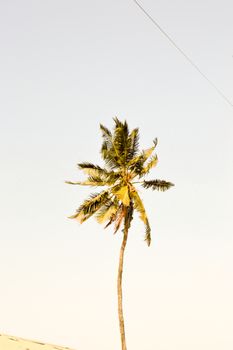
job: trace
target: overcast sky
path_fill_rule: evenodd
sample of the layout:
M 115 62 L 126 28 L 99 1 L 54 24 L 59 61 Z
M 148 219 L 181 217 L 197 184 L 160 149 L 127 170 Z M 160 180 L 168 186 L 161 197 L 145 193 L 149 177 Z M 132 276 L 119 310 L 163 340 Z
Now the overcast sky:
M 156 136 L 159 141 L 157 151 L 159 162 L 151 177 L 172 181 L 176 186 L 165 193 L 151 192 L 142 193 L 152 227 L 152 244 L 149 249 L 145 243 L 143 226 L 136 216 L 132 226 L 126 252 L 123 280 L 125 321 L 128 350 L 228 350 L 233 348 L 233 315 L 232 194 L 233 110 L 167 40 L 160 33 L 131 0 L 106 1 L 9 0 L 0 2 L 0 69 L 1 165 L 0 274 L 1 278 L 0 317 L 1 332 L 68 346 L 82 350 L 103 349 L 120 349 L 117 309 L 116 282 L 121 233 L 114 236 L 111 229 L 105 230 L 93 220 L 82 225 L 67 219 L 91 190 L 65 185 L 64 180 L 77 180 L 81 178 L 76 166 L 77 162 L 88 161 L 101 164 L 99 122 L 112 129 L 114 115 L 127 120 L 131 128 L 140 127 L 141 147 L 149 147 Z M 198 0 L 194 1 L 174 0 L 143 0 L 141 3 L 178 44 L 229 99 L 233 102 L 233 5 L 231 0 Z

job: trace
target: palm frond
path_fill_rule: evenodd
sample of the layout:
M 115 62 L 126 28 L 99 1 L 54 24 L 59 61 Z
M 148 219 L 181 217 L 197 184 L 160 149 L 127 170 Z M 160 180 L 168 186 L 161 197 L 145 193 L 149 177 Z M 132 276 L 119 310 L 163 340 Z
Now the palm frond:
M 88 177 L 88 179 L 86 181 L 78 182 L 65 181 L 65 183 L 73 185 L 90 186 L 95 187 L 100 186 L 104 187 L 102 186 L 105 186 L 109 184 L 107 183 L 101 179 L 97 177 Z
M 76 185 L 80 185 L 82 183 L 80 182 L 75 182 L 69 181 L 65 181 L 66 184 Z
M 103 151 L 105 150 L 109 150 L 112 146 L 112 134 L 109 129 L 104 126 L 101 123 L 100 125 L 100 129 L 102 133 L 103 142 L 102 147 Z
M 90 186 L 105 186 L 109 184 L 107 180 L 106 182 L 103 178 L 104 177 L 94 176 L 89 176 L 87 180 L 83 184 L 85 185 L 86 184 Z
M 142 170 L 142 174 L 144 174 L 145 175 L 149 173 L 151 169 L 157 165 L 158 161 L 157 155 L 153 156 L 152 156 L 147 163 L 143 168 Z
M 117 186 L 113 189 L 112 190 L 112 194 L 113 192 L 116 196 L 118 200 L 122 202 L 124 206 L 128 207 L 130 205 L 130 201 L 129 194 L 128 186 L 119 186 L 121 185 Z
M 143 151 L 145 157 L 145 161 L 151 156 L 157 145 L 158 141 L 158 140 L 156 137 L 153 141 L 153 146 Z
M 104 144 L 102 145 L 101 154 L 103 159 L 105 163 L 106 167 L 113 171 L 120 168 L 120 164 L 121 165 L 119 160 L 120 158 L 118 154 L 116 152 L 114 148 L 114 146 L 110 149 L 106 149 Z
M 113 215 L 114 217 L 118 209 L 118 203 L 119 202 L 110 200 L 109 202 L 108 202 L 97 211 L 96 216 L 98 223 L 102 224 L 108 220 L 112 220 L 113 222 Z
M 123 204 L 120 204 L 120 205 L 116 213 L 116 215 L 114 220 L 115 224 L 114 233 L 115 235 L 116 233 L 119 229 L 122 223 L 126 213 L 125 206 L 124 208 Z
M 144 205 L 138 193 L 135 188 L 132 188 L 132 191 L 130 192 L 133 202 L 135 210 L 138 211 L 139 215 L 139 217 L 143 222 L 145 226 L 146 229 L 145 240 L 149 246 L 151 242 L 151 234 L 150 236 L 151 230 L 146 212 Z
M 130 134 L 129 133 L 127 144 L 127 156 L 126 160 L 128 164 L 137 154 L 138 156 L 139 142 L 139 130 L 138 128 L 134 128 Z
M 106 185 L 110 185 L 114 183 L 118 179 L 120 175 L 118 172 L 114 171 L 110 171 L 97 165 L 95 165 L 91 163 L 83 162 L 85 163 L 79 163 L 78 165 L 79 169 L 83 170 L 85 173 L 89 175 L 87 181 L 98 182 L 106 182 Z
M 158 143 L 158 138 L 156 138 L 153 140 L 154 146 L 154 148 L 156 148 Z
M 117 159 L 118 164 L 121 165 L 126 165 L 127 155 L 129 146 L 128 142 L 129 132 L 128 125 L 126 121 L 123 123 L 119 121 L 117 117 L 115 118 L 114 119 L 115 125 L 113 137 L 113 148 L 114 148 Z
M 104 140 L 102 144 L 101 151 L 101 155 L 105 163 L 106 167 L 111 169 L 112 170 L 118 169 L 120 165 L 119 160 L 119 156 L 116 152 L 116 151 L 112 142 L 111 143 Z
M 145 241 L 146 241 L 148 246 L 150 246 L 151 242 L 151 230 L 150 225 L 148 219 L 147 218 L 146 227 Z
M 87 162 L 82 162 L 84 163 L 79 163 L 77 164 L 78 168 L 84 172 L 86 174 L 92 176 L 97 176 L 104 175 L 108 174 L 108 171 L 105 169 L 100 167 L 100 166 Z
M 129 163 L 129 170 L 132 171 L 130 172 L 135 174 L 135 176 L 140 175 L 142 174 L 144 163 L 145 162 L 143 154 L 138 155 L 140 156 L 135 156 Z
M 102 136 L 108 140 L 111 140 L 112 136 L 112 134 L 110 130 L 101 124 L 100 123 L 100 128 L 102 132 Z
M 103 141 L 101 149 L 101 155 L 105 162 L 106 166 L 114 170 L 118 168 L 125 167 L 129 160 L 131 160 L 138 152 L 138 146 L 139 136 L 138 129 L 134 129 L 129 135 L 129 130 L 127 122 L 122 122 L 116 117 L 114 119 L 115 125 L 114 130 L 112 135 L 109 130 L 101 125 L 101 128 L 103 137 Z
M 85 221 L 99 210 L 109 199 L 109 192 L 110 191 L 106 190 L 99 193 L 95 193 L 91 194 L 89 198 L 84 201 L 76 211 L 75 215 L 70 216 L 70 218 L 75 219 L 76 219 L 82 223 Z
M 108 223 L 104 226 L 104 230 L 105 229 L 111 225 L 116 219 L 116 214 L 113 214 L 110 218 Z
M 144 169 L 146 161 L 151 157 L 151 160 L 153 160 L 151 156 L 156 147 L 158 140 L 157 142 L 157 137 L 154 141 L 153 139 L 153 146 L 145 150 L 143 150 L 141 154 L 133 158 L 129 163 L 129 169 L 133 172 L 140 177 L 144 176 L 145 175 L 145 171 Z
M 170 187 L 174 186 L 174 184 L 170 182 L 168 182 L 164 180 L 160 180 L 156 179 L 156 180 L 143 181 L 142 186 L 146 189 L 151 188 L 152 190 L 165 191 L 169 189 Z
M 106 166 L 112 170 L 113 170 L 119 167 L 119 161 L 118 156 L 116 153 L 113 143 L 113 136 L 111 132 L 106 127 L 101 124 L 100 123 L 100 127 L 102 134 L 103 140 L 101 148 L 101 155 L 103 159 L 105 162 Z

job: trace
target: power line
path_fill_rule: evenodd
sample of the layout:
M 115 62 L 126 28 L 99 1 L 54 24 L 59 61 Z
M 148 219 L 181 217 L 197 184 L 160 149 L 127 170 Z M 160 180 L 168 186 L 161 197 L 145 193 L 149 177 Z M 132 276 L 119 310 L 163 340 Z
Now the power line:
M 217 92 L 232 108 L 233 106 L 233 104 L 217 86 L 207 77 L 193 61 L 176 43 L 155 20 L 142 6 L 138 1 L 134 0 L 133 1 L 140 9 L 146 16 L 157 28 L 169 41 L 185 58 L 202 76 L 204 79 L 208 81 L 208 82 Z

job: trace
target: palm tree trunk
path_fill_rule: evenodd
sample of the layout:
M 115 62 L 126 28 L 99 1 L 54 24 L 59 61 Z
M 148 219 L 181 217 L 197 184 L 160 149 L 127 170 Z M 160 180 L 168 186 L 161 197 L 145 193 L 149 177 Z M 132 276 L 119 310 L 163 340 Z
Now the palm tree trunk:
M 123 314 L 122 297 L 122 277 L 123 269 L 124 253 L 127 241 L 128 233 L 128 229 L 125 224 L 123 240 L 120 251 L 119 263 L 118 272 L 117 288 L 118 296 L 118 309 L 119 323 L 121 338 L 121 342 L 122 350 L 127 350 L 126 345 L 125 333 L 124 320 Z

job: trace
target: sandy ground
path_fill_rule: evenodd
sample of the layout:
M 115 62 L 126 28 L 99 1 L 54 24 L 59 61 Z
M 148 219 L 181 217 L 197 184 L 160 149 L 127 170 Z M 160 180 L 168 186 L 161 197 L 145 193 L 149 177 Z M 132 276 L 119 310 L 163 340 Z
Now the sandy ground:
M 63 347 L 55 345 L 48 344 L 38 341 L 27 340 L 13 336 L 6 335 L 4 334 L 0 334 L 0 350 L 73 350 L 67 347 Z

